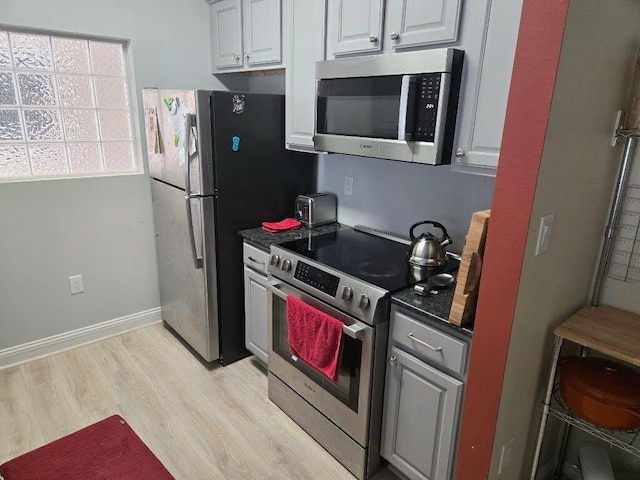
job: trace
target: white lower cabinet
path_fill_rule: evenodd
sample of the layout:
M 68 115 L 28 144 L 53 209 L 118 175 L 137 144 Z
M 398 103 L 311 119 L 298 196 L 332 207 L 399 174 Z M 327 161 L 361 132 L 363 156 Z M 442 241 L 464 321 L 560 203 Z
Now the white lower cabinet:
M 464 382 L 462 374 L 455 378 L 453 371 L 446 372 L 439 368 L 439 361 L 462 366 L 465 372 L 468 344 L 460 339 L 452 338 L 432 328 L 423 325 L 414 318 L 398 310 L 392 310 L 390 344 L 388 349 L 382 434 L 381 454 L 397 470 L 412 480 L 446 480 L 452 477 L 453 465 Z M 434 355 L 434 350 L 427 348 L 425 343 L 439 350 Z
M 244 252 L 244 284 L 245 306 L 245 347 L 266 365 L 268 348 L 267 339 L 267 293 L 266 286 L 267 280 L 266 269 L 268 253 L 245 243 L 243 248 Z

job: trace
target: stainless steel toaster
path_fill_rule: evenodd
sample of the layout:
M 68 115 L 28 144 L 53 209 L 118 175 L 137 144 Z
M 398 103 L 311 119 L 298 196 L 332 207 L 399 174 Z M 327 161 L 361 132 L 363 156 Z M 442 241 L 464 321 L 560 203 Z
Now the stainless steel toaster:
M 295 204 L 295 218 L 307 227 L 312 228 L 337 221 L 337 200 L 336 195 L 329 193 L 314 193 L 297 196 Z

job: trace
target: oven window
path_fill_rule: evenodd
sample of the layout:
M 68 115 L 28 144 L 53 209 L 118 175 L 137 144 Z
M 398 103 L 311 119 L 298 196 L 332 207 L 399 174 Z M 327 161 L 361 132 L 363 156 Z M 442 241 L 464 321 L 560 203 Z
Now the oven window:
M 402 80 L 402 76 L 383 76 L 379 77 L 369 77 L 321 80 L 318 85 L 317 124 L 317 133 L 353 136 L 393 139 L 398 139 L 398 125 Z
M 273 319 L 272 334 L 273 350 L 279 355 L 315 382 L 321 385 L 327 391 L 355 412 L 358 412 L 358 400 L 361 364 L 362 343 L 343 334 L 343 349 L 337 384 L 333 383 L 321 374 L 300 360 L 294 362 L 287 340 L 286 303 L 283 299 L 273 296 Z

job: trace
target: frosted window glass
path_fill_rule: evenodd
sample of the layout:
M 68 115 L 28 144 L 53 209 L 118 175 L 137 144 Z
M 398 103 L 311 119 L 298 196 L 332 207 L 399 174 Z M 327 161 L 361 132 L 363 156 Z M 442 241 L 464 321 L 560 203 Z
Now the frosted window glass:
M 0 72 L 0 105 L 17 105 L 17 100 L 14 81 L 14 77 L 13 73 L 9 72 Z
M 98 141 L 98 132 L 95 110 L 63 110 L 63 120 L 65 136 L 68 141 Z
M 53 106 L 57 105 L 56 97 L 55 93 L 53 75 L 43 74 L 32 74 L 18 73 L 17 77 L 21 103 L 26 106 Z
M 29 146 L 29 154 L 33 175 L 38 176 L 58 176 L 69 172 L 64 144 L 33 144 Z
M 11 67 L 12 63 L 9 45 L 8 37 L 8 33 L 4 31 L 0 31 L 0 67 Z
M 131 171 L 134 169 L 132 148 L 131 143 L 127 142 L 109 143 L 102 143 L 103 148 L 105 167 L 107 171 Z
M 27 154 L 27 150 L 25 145 L 17 145 L 13 146 L 4 145 L 0 145 L 0 176 L 5 177 L 26 177 L 31 175 Z
M 128 117 L 128 112 L 124 110 L 104 110 L 98 112 L 99 121 L 100 125 L 101 139 L 105 141 L 124 140 L 130 140 L 131 136 Z
M 94 106 L 93 94 L 90 77 L 86 76 L 72 75 L 58 75 L 58 82 L 60 102 L 62 107 L 79 107 L 90 108 Z
M 69 39 L 65 38 L 51 37 L 55 70 L 60 72 L 81 73 L 90 73 L 88 46 L 88 42 L 84 40 Z
M 84 142 L 82 143 L 71 143 L 67 144 L 69 162 L 72 173 L 99 173 L 104 171 L 102 159 L 102 154 L 99 142 Z
M 59 141 L 63 140 L 59 112 L 58 110 L 24 110 L 25 129 L 28 141 Z
M 28 34 L 10 33 L 10 39 L 13 56 L 16 68 L 21 68 L 47 70 L 52 70 L 52 61 L 50 40 L 50 36 Z
M 115 77 L 94 77 L 94 81 L 96 90 L 96 95 L 97 107 L 100 108 L 123 109 L 128 107 L 126 95 L 126 90 L 123 78 Z
M 0 181 L 23 181 L 32 178 L 50 178 L 89 175 L 108 175 L 112 173 L 139 172 L 140 167 L 133 128 L 137 125 L 132 118 L 124 43 L 116 41 L 77 38 L 18 31 L 10 27 L 0 28 Z
M 89 42 L 91 55 L 92 73 L 101 75 L 124 76 L 124 59 L 122 46 L 118 44 L 91 41 Z
M 4 109 L 0 109 L 0 141 L 17 141 L 24 140 L 19 112 L 18 110 Z

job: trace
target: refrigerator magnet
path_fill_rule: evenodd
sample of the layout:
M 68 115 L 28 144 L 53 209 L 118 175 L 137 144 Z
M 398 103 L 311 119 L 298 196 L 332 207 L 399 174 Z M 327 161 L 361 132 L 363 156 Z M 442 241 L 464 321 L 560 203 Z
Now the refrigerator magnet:
M 236 136 L 233 136 L 232 139 L 232 149 L 235 153 L 236 152 L 239 150 L 240 137 Z
M 232 110 L 234 114 L 241 114 L 244 112 L 245 106 L 245 95 L 233 95 L 233 108 Z

